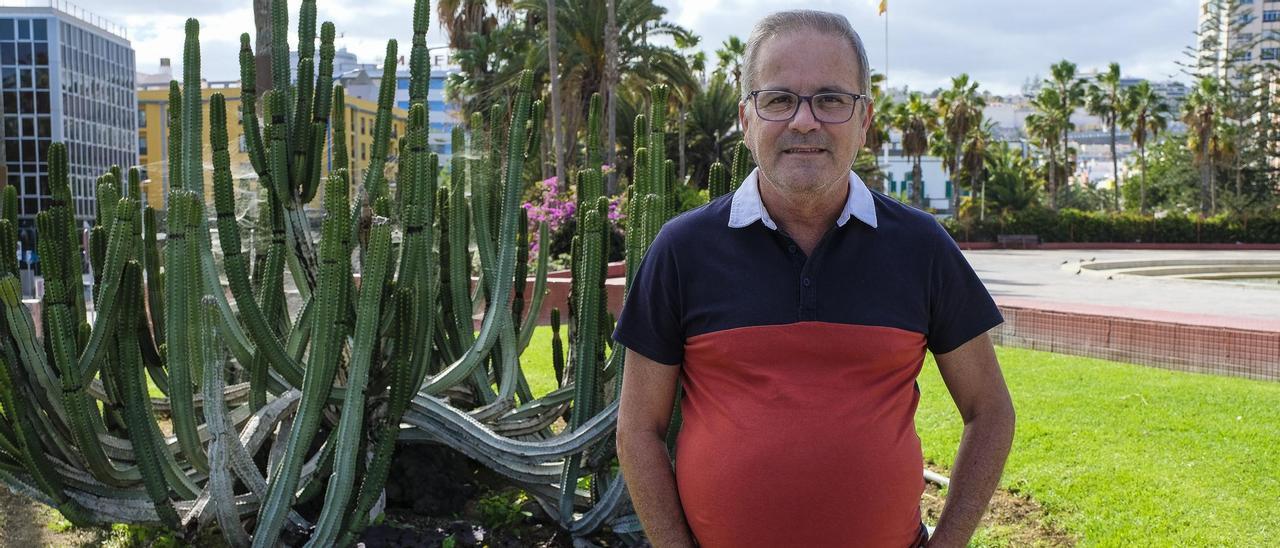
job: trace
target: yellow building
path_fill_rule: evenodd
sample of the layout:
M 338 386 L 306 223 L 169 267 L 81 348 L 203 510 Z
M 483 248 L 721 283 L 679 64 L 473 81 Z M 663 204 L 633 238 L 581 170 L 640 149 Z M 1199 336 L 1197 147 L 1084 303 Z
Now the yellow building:
M 166 209 L 166 198 L 169 187 L 168 174 L 168 86 L 138 90 L 139 164 L 142 170 L 144 203 L 161 210 Z M 207 205 L 212 208 L 212 159 L 209 141 L 209 99 L 216 92 L 224 95 L 228 112 L 228 144 L 232 175 L 238 189 L 247 190 L 256 188 L 257 176 L 251 165 L 239 118 L 240 106 L 240 89 L 237 82 L 220 84 L 216 83 L 203 88 L 204 145 L 203 158 Z M 377 106 L 374 102 L 346 96 L 346 127 L 353 188 L 362 182 L 364 173 L 370 163 Z M 398 138 L 406 133 L 407 111 L 393 107 L 393 119 L 388 154 L 396 155 Z M 324 147 L 325 160 L 322 164 L 322 178 L 327 175 L 332 164 L 331 133 Z M 319 207 L 323 197 L 322 183 L 310 207 Z M 389 171 L 388 181 L 394 179 L 394 171 Z M 388 162 L 388 168 L 394 170 L 394 162 Z

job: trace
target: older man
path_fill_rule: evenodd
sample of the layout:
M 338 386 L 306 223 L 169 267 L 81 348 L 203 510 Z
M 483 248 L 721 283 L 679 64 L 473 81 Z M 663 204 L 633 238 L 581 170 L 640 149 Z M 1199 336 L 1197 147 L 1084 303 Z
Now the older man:
M 1012 440 L 1015 414 L 987 332 L 1002 321 L 998 309 L 950 237 L 931 216 L 869 190 L 850 169 L 872 117 L 867 59 L 861 40 L 843 16 L 813 11 L 776 12 L 757 23 L 747 43 L 739 118 L 758 167 L 732 194 L 672 220 L 661 231 L 640 267 L 613 336 L 628 348 L 617 437 L 622 470 L 647 536 L 655 546 L 917 546 L 962 546 L 971 536 L 996 486 Z M 929 349 L 965 423 L 946 504 L 932 539 L 927 539 L 920 515 L 922 455 L 913 420 L 920 394 L 915 382 Z M 683 425 L 676 444 L 674 472 L 664 442 L 678 379 L 683 383 Z

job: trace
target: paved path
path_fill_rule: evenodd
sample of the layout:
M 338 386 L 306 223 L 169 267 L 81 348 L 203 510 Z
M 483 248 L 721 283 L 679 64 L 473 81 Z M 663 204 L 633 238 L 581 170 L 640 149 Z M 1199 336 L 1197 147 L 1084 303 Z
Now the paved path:
M 1176 259 L 1265 259 L 1280 260 L 1280 251 L 1169 251 L 1123 250 L 972 250 L 964 253 L 998 303 L 1005 304 L 1154 319 L 1182 323 L 1210 324 L 1236 328 L 1280 331 L 1280 285 L 1248 284 L 1233 282 L 1116 276 L 1112 279 L 1086 273 L 1075 274 L 1076 269 L 1062 267 L 1084 261 Z

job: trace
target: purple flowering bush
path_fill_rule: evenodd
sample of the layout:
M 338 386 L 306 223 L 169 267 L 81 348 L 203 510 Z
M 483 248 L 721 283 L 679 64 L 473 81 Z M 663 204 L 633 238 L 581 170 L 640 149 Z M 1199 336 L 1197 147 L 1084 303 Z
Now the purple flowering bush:
M 567 191 L 561 192 L 558 183 L 557 177 L 553 176 L 535 184 L 531 190 L 529 200 L 522 204 L 528 215 L 530 242 L 530 261 L 535 260 L 539 249 L 543 243 L 539 241 L 538 224 L 543 221 L 547 223 L 551 241 L 548 243 L 552 264 L 567 267 L 567 255 L 570 251 L 572 239 L 575 232 L 576 190 L 571 184 Z M 612 245 L 610 256 L 621 255 L 621 236 L 619 226 L 625 215 L 621 195 L 610 198 L 608 218 L 612 225 L 618 245 Z

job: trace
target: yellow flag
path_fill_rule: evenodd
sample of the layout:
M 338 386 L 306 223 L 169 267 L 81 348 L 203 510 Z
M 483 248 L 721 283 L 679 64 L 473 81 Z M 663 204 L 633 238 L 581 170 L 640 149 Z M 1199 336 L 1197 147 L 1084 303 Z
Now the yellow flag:
M 887 10 L 887 0 L 881 0 L 879 4 L 878 11 L 878 15 L 884 15 Z

